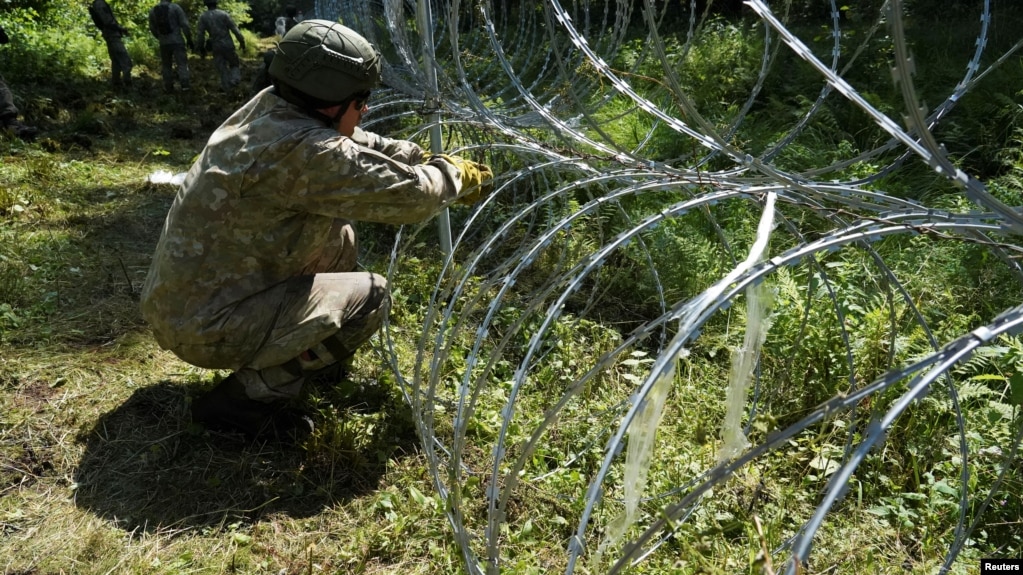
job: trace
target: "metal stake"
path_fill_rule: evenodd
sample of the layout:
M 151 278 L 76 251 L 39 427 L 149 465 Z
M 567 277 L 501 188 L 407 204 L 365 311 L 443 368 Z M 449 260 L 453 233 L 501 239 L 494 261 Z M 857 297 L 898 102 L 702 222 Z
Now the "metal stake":
M 433 23 L 432 10 L 429 0 L 417 0 L 417 18 L 423 44 L 423 64 L 427 82 L 425 88 L 425 105 L 430 112 L 428 116 L 431 153 L 442 153 L 442 140 L 439 109 L 439 93 L 432 27 Z M 450 257 L 452 253 L 452 242 L 449 211 L 446 207 L 437 217 L 440 244 L 445 256 Z

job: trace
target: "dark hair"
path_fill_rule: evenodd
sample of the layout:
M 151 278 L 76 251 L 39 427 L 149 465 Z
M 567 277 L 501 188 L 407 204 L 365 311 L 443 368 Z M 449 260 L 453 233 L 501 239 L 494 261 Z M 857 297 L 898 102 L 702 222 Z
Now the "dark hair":
M 286 16 L 293 17 L 297 15 L 297 9 L 294 5 L 290 4 L 288 4 L 285 8 L 285 12 Z
M 320 99 L 300 91 L 284 83 L 274 79 L 273 84 L 278 95 L 289 102 L 310 111 L 328 108 L 341 104 L 352 98 L 347 98 L 343 101 L 328 101 Z

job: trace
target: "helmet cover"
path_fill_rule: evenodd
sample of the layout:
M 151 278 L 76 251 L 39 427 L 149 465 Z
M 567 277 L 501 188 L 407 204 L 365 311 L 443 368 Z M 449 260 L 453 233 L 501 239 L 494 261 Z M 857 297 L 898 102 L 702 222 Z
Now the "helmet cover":
M 269 75 L 276 81 L 320 101 L 334 104 L 341 103 L 355 94 L 371 90 L 378 85 L 381 74 L 381 55 L 366 39 L 353 30 L 338 23 L 326 20 L 310 19 L 295 24 L 282 38 L 269 68 Z

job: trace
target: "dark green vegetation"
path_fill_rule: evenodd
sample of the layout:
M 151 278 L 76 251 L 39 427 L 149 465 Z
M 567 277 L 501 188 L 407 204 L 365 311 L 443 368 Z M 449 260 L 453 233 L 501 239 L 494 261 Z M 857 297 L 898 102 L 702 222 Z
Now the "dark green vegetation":
M 215 127 L 243 98 L 220 94 L 210 61 L 191 60 L 197 88 L 187 97 L 160 91 L 155 52 L 143 25 L 148 2 L 115 2 L 114 10 L 132 33 L 128 45 L 142 79 L 132 93 L 112 93 L 106 85 L 106 53 L 79 5 L 14 2 L 0 12 L 13 43 L 0 49 L 1 67 L 26 118 L 43 130 L 35 144 L 0 137 L 0 565 L 10 573 L 460 573 L 462 560 L 422 460 L 410 420 L 390 373 L 369 353 L 360 355 L 354 380 L 339 389 L 310 391 L 320 432 L 302 446 L 250 445 L 188 425 L 188 401 L 224 374 L 191 368 L 155 346 L 137 312 L 137 294 L 174 188 L 145 181 L 154 171 L 184 172 Z M 977 456 L 968 462 L 970 499 L 986 496 L 1020 425 L 1023 340 L 1004 337 L 949 374 L 967 425 L 960 434 L 949 394 L 937 391 L 912 407 L 855 477 L 850 494 L 818 535 L 811 572 L 882 573 L 935 571 L 953 539 L 960 499 L 961 441 Z M 749 436 L 754 444 L 834 395 L 861 385 L 933 348 L 928 335 L 884 280 L 866 250 L 846 249 L 822 261 L 827 276 L 797 268 L 773 278 L 777 315 L 765 346 L 762 377 L 781 384 L 766 398 Z M 760 573 L 768 570 L 758 552 L 773 549 L 809 516 L 845 448 L 846 431 L 885 411 L 901 388 L 866 400 L 860 410 L 811 429 L 718 490 L 640 572 Z M 967 332 L 1021 301 L 1020 281 L 983 245 L 929 235 L 891 237 L 873 246 L 910 291 L 938 345 Z M 674 438 L 657 452 L 650 491 L 665 492 L 708 466 L 717 449 L 729 350 L 742 342 L 728 323 L 743 324 L 741 309 L 710 323 L 679 372 L 661 436 Z M 1023 197 L 1023 76 L 1017 61 L 999 68 L 962 101 L 937 134 L 963 169 L 983 179 L 1002 200 L 1017 206 Z M 552 393 L 565 386 L 638 320 L 658 314 L 643 254 L 632 246 L 606 267 L 601 312 L 582 322 L 564 321 L 527 405 L 542 411 Z M 602 447 L 594 446 L 515 502 L 507 536 L 508 572 L 542 572 L 544 564 L 563 568 L 564 549 L 581 508 L 560 495 L 584 490 Z M 715 17 L 707 21 L 681 75 L 699 110 L 715 125 L 726 125 L 754 84 L 763 35 L 746 22 Z M 671 302 L 692 297 L 733 267 L 715 228 L 696 212 L 663 225 L 645 238 Z M 834 97 L 803 134 L 783 150 L 775 163 L 791 171 L 823 166 L 879 145 L 885 137 L 855 109 Z M 768 149 L 805 111 L 822 84 L 782 48 L 774 65 L 790 72 L 771 75 L 736 138 L 753 153 Z M 920 96 L 934 102 L 954 86 L 972 50 L 974 27 L 933 30 L 934 2 L 909 3 Z M 955 568 L 972 573 L 978 557 L 1023 553 L 1023 472 L 1018 458 Z M 401 359 L 411 362 L 438 268 L 438 252 L 427 236 L 406 255 L 395 291 L 394 334 Z M 538 260 L 519 298 L 629 224 L 620 211 L 596 211 Z M 927 167 L 912 163 L 873 185 L 880 190 L 958 212 L 972 207 Z M 843 75 L 880 109 L 888 113 L 901 108 L 882 49 L 876 49 Z M 615 393 L 630 387 L 650 360 L 638 349 L 573 407 L 576 422 L 609 411 Z M 532 457 L 531 472 L 556 466 L 595 430 L 567 423 Z M 746 247 L 758 215 L 748 206 L 722 203 L 713 212 L 732 246 Z M 485 445 L 500 424 L 503 387 L 498 383 L 471 424 L 471 436 Z M 375 226 L 363 231 L 364 266 L 383 270 L 394 230 Z M 684 158 L 696 153 L 688 141 L 659 129 L 646 151 L 658 159 Z M 1000 13 L 989 49 L 997 55 L 1018 39 L 1020 14 Z M 866 34 L 876 3 L 862 1 L 842 12 L 850 34 Z M 629 214 L 644 213 L 678 197 L 667 191 L 622 202 Z M 613 67 L 629 71 L 644 46 L 640 23 Z M 466 515 L 484 515 L 483 486 L 477 482 L 464 489 Z M 843 177 L 871 175 L 893 157 L 850 166 Z M 624 121 L 607 126 L 622 141 L 649 128 Z M 796 2 L 793 9 L 812 30 L 820 26 L 810 2 Z M 254 34 L 243 77 L 250 81 L 259 65 Z M 849 343 L 843 340 L 828 288 L 837 292 Z M 510 327 L 521 314 L 512 301 L 495 324 Z M 657 93 L 639 78 L 657 71 L 632 69 L 634 86 Z M 516 438 L 528 432 L 532 414 L 523 409 Z M 492 374 L 496 383 L 511 377 L 507 361 Z M 551 205 L 553 219 L 579 207 Z M 814 48 L 826 53 L 829 37 L 822 31 Z M 243 23 L 240 2 L 224 2 Z M 879 47 L 886 41 L 883 26 L 871 42 Z M 580 298 L 570 302 L 571 312 L 586 308 Z M 489 453 L 471 453 L 482 468 Z M 199 3 L 181 3 L 195 16 Z M 612 117 L 617 101 L 602 111 Z

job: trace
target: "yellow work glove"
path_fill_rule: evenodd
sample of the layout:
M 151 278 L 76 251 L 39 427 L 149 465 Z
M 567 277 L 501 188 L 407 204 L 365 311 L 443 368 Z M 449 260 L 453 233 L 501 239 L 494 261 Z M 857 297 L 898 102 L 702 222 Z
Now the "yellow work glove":
M 461 182 L 461 191 L 468 192 L 457 199 L 456 203 L 463 205 L 470 205 L 475 204 L 493 191 L 493 173 L 490 167 L 458 156 L 446 154 L 433 154 L 427 160 L 437 157 L 441 158 L 453 165 L 459 170 Z

